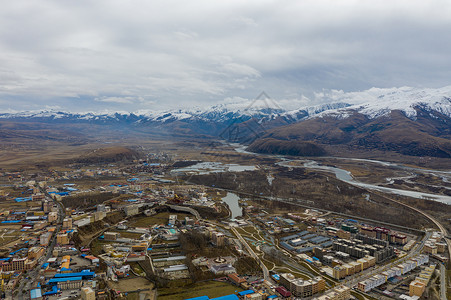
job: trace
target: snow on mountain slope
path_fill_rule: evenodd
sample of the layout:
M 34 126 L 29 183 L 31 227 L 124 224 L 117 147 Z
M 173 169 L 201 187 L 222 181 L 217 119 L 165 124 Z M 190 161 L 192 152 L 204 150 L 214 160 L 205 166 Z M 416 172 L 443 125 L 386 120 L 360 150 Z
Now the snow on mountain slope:
M 167 123 L 177 121 L 200 121 L 226 123 L 235 119 L 247 120 L 253 117 L 268 120 L 272 120 L 278 117 L 288 119 L 292 122 L 314 117 L 333 116 L 338 119 L 344 119 L 351 115 L 353 111 L 361 113 L 372 119 L 387 115 L 394 110 L 401 110 L 408 118 L 415 119 L 417 113 L 415 108 L 420 107 L 426 110 L 438 112 L 451 118 L 451 85 L 438 89 L 426 89 L 406 87 L 396 88 L 372 88 L 368 90 L 359 92 L 346 92 L 334 90 L 329 92 L 317 93 L 311 103 L 323 103 L 319 105 L 302 106 L 294 110 L 284 110 L 274 100 L 267 98 L 252 100 L 237 98 L 227 101 L 225 103 L 204 108 L 196 108 L 180 110 L 157 111 L 141 110 L 133 113 L 123 112 L 97 112 L 75 113 L 48 110 L 38 111 L 0 113 L 0 118 L 13 118 L 32 119 L 36 118 L 53 120 L 64 119 L 86 121 L 125 121 L 140 123 L 144 121 L 149 122 Z M 299 106 L 306 101 L 299 101 Z
M 372 119 L 387 115 L 394 110 L 401 110 L 408 118 L 415 119 L 417 114 L 416 107 L 420 107 L 426 110 L 432 111 L 436 111 L 448 117 L 451 117 L 451 86 L 447 86 L 439 89 L 424 89 L 407 87 L 386 89 L 374 88 L 361 92 L 344 93 L 341 91 L 334 91 L 327 95 L 322 95 L 322 97 L 326 97 L 332 101 L 337 101 L 351 104 L 348 107 L 330 111 L 330 110 L 320 113 L 319 116 L 332 116 L 342 119 L 348 117 L 351 111 L 356 111 L 367 116 Z

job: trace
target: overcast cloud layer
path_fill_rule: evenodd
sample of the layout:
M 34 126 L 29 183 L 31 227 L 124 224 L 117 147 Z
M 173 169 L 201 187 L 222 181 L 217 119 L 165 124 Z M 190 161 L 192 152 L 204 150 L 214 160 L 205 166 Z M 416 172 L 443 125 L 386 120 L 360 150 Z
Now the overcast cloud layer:
M 288 1 L 137 1 L 96 0 L 92 1 L 41 1 L 16 0 L 3 2 L 0 12 L 0 110 L 29 110 L 52 108 L 75 111 L 161 109 L 210 105 L 236 97 L 252 99 L 264 90 L 274 99 L 314 99 L 314 93 L 332 89 L 355 91 L 376 87 L 412 86 L 417 87 L 439 87 L 451 84 L 451 1 L 441 0 L 376 1 L 372 0 Z

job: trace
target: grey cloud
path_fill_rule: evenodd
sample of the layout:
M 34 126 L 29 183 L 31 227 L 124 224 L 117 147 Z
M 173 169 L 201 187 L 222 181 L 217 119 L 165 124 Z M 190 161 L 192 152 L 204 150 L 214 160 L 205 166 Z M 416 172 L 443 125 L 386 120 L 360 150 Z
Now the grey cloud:
M 118 1 L 38 1 L 15 0 L 4 3 L 0 15 L 0 109 L 21 109 L 25 106 L 56 106 L 76 110 L 80 103 L 90 109 L 126 109 L 131 110 L 212 104 L 234 97 L 253 98 L 264 90 L 276 99 L 298 98 L 305 102 L 305 96 L 324 89 L 360 90 L 372 87 L 413 86 L 426 86 L 437 87 L 451 84 L 451 2 L 443 0 L 419 1 L 331 1 Z

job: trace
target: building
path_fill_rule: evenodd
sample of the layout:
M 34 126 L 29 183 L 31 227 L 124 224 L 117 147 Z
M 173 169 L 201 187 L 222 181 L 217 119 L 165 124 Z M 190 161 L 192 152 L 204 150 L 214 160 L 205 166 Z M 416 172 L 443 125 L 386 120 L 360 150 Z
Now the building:
M 286 298 L 290 297 L 291 296 L 291 292 L 289 291 L 284 287 L 282 286 L 280 286 L 275 289 L 281 296 L 282 296 Z
M 396 234 L 394 235 L 395 239 L 395 243 L 398 244 L 403 245 L 407 243 L 407 236 L 400 234 Z
M 347 276 L 347 272 L 345 267 L 343 266 L 335 266 L 333 269 L 333 278 L 340 280 L 341 279 Z
M 446 243 L 436 243 L 437 248 L 437 252 L 440 253 L 444 253 L 446 251 L 447 245 Z
M 21 271 L 26 270 L 26 263 L 28 262 L 28 258 L 14 258 L 14 259 L 7 261 L 9 262 L 4 262 L 1 264 L 1 268 L 3 272 L 16 271 Z
M 418 280 L 415 280 L 411 282 L 409 286 L 409 296 L 416 296 L 421 297 L 424 291 L 426 286 L 425 283 Z
M 139 213 L 139 207 L 136 205 L 129 205 L 124 207 L 124 210 L 127 216 L 131 216 L 136 215 Z
M 321 296 L 313 298 L 313 300 L 347 300 L 351 298 L 351 289 L 345 286 L 338 286 L 328 291 L 328 292 Z
M 106 217 L 106 212 L 102 211 L 96 211 L 96 213 L 95 211 L 93 215 L 94 217 L 94 222 L 102 220 Z
M 170 225 L 176 225 L 177 219 L 177 215 L 171 215 L 169 216 L 168 225 L 172 226 Z
M 61 263 L 61 271 L 66 271 L 70 270 L 70 265 L 71 257 L 68 255 L 64 256 L 63 257 Z
M 351 237 L 351 232 L 349 231 L 345 231 L 342 229 L 339 230 L 335 232 L 336 236 L 342 239 L 348 239 L 348 241 Z
M 33 300 L 39 300 L 43 299 L 42 294 L 42 290 L 39 288 L 34 289 L 30 290 L 30 299 Z
M 246 279 L 239 277 L 237 273 L 230 273 L 232 274 L 228 274 L 229 281 L 230 279 L 234 284 L 239 285 L 247 281 L 246 280 Z
M 426 263 L 430 260 L 428 255 L 421 254 L 401 264 L 386 271 L 381 274 L 378 274 L 364 281 L 358 282 L 358 289 L 364 292 L 368 292 L 373 289 L 383 284 L 390 278 L 397 276 L 403 275 L 420 266 Z M 432 267 L 427 272 L 432 275 Z M 421 281 L 417 276 L 417 279 Z M 424 276 L 430 276 L 426 275 Z
M 82 278 L 83 277 L 69 277 L 65 278 L 53 278 L 48 281 L 49 285 L 57 285 L 58 289 L 64 290 L 71 289 L 80 289 L 83 283 Z
M 354 225 L 342 224 L 341 229 L 348 232 L 353 233 L 357 233 L 358 229 Z
M 45 250 L 45 248 L 41 247 L 34 247 L 30 248 L 27 255 L 28 255 L 28 259 L 32 260 L 33 259 L 38 259 L 44 254 Z
M 80 219 L 74 222 L 74 225 L 78 227 L 81 227 L 87 225 L 91 223 L 91 218 L 87 217 L 86 218 Z
M 425 243 L 425 244 L 423 249 L 424 253 L 433 254 L 437 254 L 438 252 L 438 247 L 435 245 L 431 243 Z
M 47 232 L 40 235 L 40 245 L 43 246 L 47 246 L 49 244 L 52 234 L 52 232 Z
M 267 298 L 265 297 L 264 299 L 262 294 L 258 292 L 254 293 L 248 294 L 244 296 L 244 299 L 249 300 L 262 300 Z
M 72 229 L 72 218 L 65 218 L 63 221 L 63 229 Z
M 217 275 L 220 274 L 225 274 L 225 275 L 229 274 L 236 273 L 236 269 L 230 264 L 226 263 L 222 264 L 215 264 L 211 266 L 210 267 L 210 271 Z
M 104 204 L 98 204 L 97 207 L 97 212 L 108 212 L 109 208 L 110 207 L 108 207 Z
M 372 227 L 368 226 L 363 226 L 361 227 L 360 228 L 360 233 L 370 237 L 374 237 L 374 238 L 376 237 L 376 233 L 373 229 Z
M 217 232 L 213 232 L 212 235 L 212 241 L 215 246 L 220 247 L 224 246 L 225 235 L 223 233 Z
M 105 232 L 104 235 L 104 239 L 107 240 L 111 240 L 113 241 L 120 237 L 120 233 L 116 232 Z
M 309 280 L 304 280 L 296 278 L 293 274 L 289 273 L 285 273 L 280 275 L 280 284 L 290 291 L 294 296 L 301 297 L 309 297 L 324 290 L 325 288 L 325 280 L 319 276 Z
M 53 203 L 49 201 L 46 200 L 42 202 L 42 210 L 45 212 L 50 212 L 53 205 Z
M 413 240 L 410 240 L 407 244 L 403 246 L 403 251 L 410 251 L 414 245 L 415 245 L 416 241 L 412 239 Z
M 386 281 L 386 277 L 382 275 L 378 274 L 364 281 L 359 282 L 358 285 L 358 289 L 363 292 L 368 292 L 377 287 L 385 283 Z
M 353 261 L 348 264 L 351 265 L 354 269 L 354 273 L 357 273 L 362 271 L 362 265 L 356 261 Z
M 81 299 L 86 300 L 95 300 L 96 298 L 94 290 L 90 287 L 85 287 L 81 288 Z
M 419 275 L 415 279 L 415 280 L 410 283 L 409 290 L 410 296 L 416 296 L 421 297 L 421 296 L 429 282 L 435 270 L 436 266 L 434 264 L 424 268 Z
M 61 245 L 65 245 L 69 244 L 69 238 L 68 233 L 60 233 L 62 234 L 57 234 L 57 244 Z

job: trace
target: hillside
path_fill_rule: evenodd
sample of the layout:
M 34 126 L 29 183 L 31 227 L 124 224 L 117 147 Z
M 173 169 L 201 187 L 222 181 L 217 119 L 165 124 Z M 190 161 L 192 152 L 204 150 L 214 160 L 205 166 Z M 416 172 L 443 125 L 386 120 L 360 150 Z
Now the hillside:
M 438 89 L 424 89 L 407 87 L 383 89 L 373 88 L 366 91 L 345 93 L 341 91 L 332 91 L 314 100 L 320 104 L 309 106 L 302 106 L 300 102 L 293 101 L 292 107 L 298 103 L 300 107 L 289 110 L 282 109 L 273 100 L 266 98 L 238 103 L 229 103 L 207 107 L 162 111 L 150 111 L 102 113 L 89 112 L 83 113 L 52 111 L 21 112 L 15 113 L 0 113 L 0 137 L 3 143 L 0 148 L 8 150 L 14 147 L 29 148 L 33 145 L 47 144 L 86 145 L 90 143 L 108 143 L 115 142 L 155 140 L 199 141 L 212 140 L 222 140 L 249 145 L 249 150 L 264 153 L 273 153 L 306 156 L 331 155 L 343 155 L 352 156 L 360 150 L 360 157 L 367 157 L 370 152 L 379 151 L 379 155 L 392 154 L 421 157 L 451 158 L 451 86 Z
M 276 154 L 298 156 L 321 156 L 326 154 L 325 149 L 319 146 L 313 142 L 305 141 L 299 141 L 293 142 L 289 140 L 283 140 L 272 138 L 261 138 L 252 143 L 247 149 L 248 151 L 269 154 Z
M 262 153 L 268 153 L 268 148 L 264 141 L 272 140 L 271 144 L 283 143 L 284 148 L 295 149 L 306 142 L 315 143 L 318 147 L 333 146 L 341 146 L 352 150 L 369 151 L 375 150 L 396 152 L 403 155 L 416 156 L 427 156 L 445 158 L 451 158 L 451 118 L 437 112 L 433 114 L 417 107 L 415 119 L 410 119 L 401 111 L 395 110 L 386 115 L 372 119 L 361 113 L 353 111 L 345 118 L 339 118 L 335 115 L 326 115 L 269 130 L 262 138 L 258 139 L 249 146 L 249 150 Z M 283 154 L 276 147 L 271 153 Z
M 84 153 L 78 157 L 74 159 L 74 162 L 79 163 L 89 164 L 104 163 L 108 163 L 124 161 L 128 161 L 139 158 L 139 153 L 136 151 L 126 147 L 116 146 L 114 147 L 108 147 L 100 148 Z

